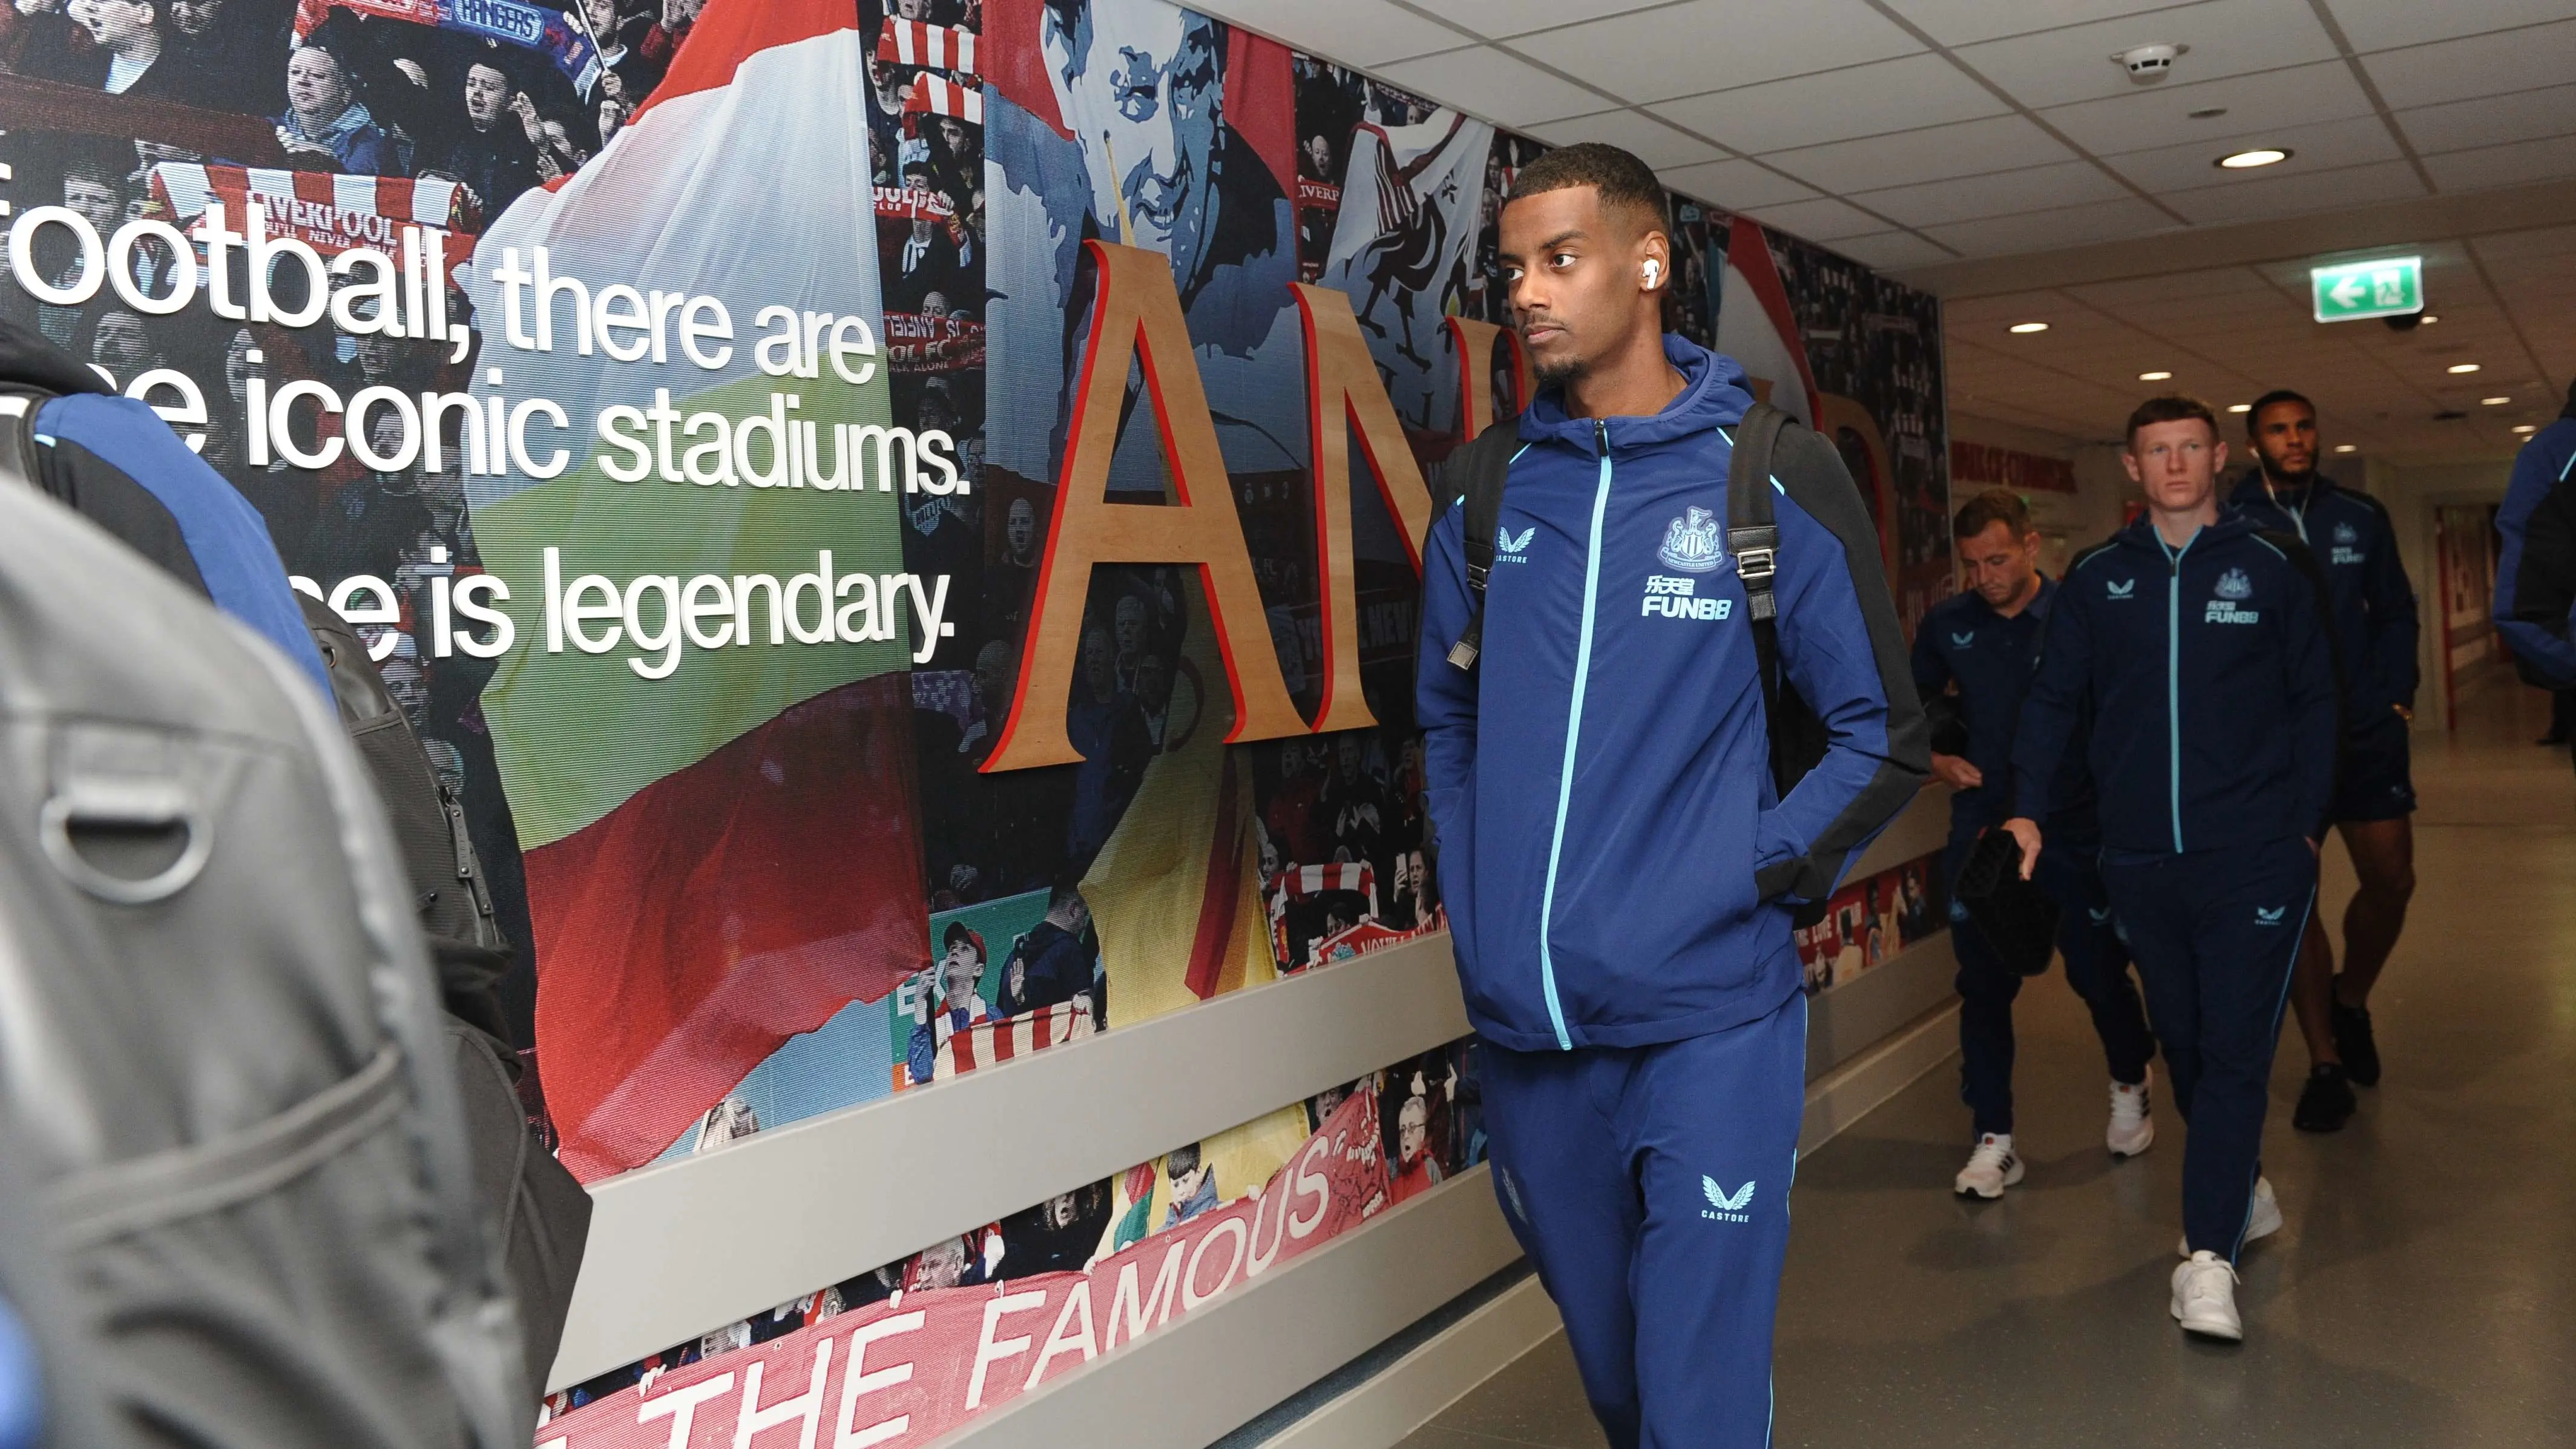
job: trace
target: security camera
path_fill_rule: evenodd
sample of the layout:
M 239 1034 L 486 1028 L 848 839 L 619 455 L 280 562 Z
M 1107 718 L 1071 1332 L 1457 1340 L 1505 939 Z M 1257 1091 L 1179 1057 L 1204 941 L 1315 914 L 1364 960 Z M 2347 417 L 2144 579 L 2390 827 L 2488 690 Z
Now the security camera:
M 2170 72 L 2175 60 L 2190 49 L 2187 45 L 2152 44 L 2132 48 L 2112 55 L 2110 59 L 2126 68 L 2133 82 L 2140 85 L 2150 85 L 2164 80 Z

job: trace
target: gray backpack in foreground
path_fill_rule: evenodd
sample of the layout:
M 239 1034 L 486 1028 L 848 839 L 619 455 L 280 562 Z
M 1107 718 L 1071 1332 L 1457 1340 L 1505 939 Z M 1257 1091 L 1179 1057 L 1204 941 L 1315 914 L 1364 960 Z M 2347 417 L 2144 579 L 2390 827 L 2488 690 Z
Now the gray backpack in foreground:
M 284 1449 L 526 1449 L 534 1426 L 514 1310 L 478 1216 L 466 1129 L 409 886 L 372 787 L 328 703 L 278 652 L 94 526 L 12 478 L 0 477 L 0 1102 L 42 1221 L 15 1214 L 0 1234 L 46 1236 L 70 1309 L 31 1326 L 49 1359 L 79 1361 L 105 1407 L 106 1444 Z

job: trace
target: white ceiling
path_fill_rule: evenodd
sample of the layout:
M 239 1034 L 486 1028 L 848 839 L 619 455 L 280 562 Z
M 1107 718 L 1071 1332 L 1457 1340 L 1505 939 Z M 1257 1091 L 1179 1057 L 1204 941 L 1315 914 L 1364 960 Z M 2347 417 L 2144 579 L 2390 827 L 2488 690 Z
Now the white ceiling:
M 1553 143 L 1602 139 L 1638 152 L 1680 191 L 1887 269 L 1915 268 L 2576 179 L 2576 0 L 1846 0 L 1190 0 L 1192 5 Z M 2349 442 L 2406 455 L 2511 445 L 2485 395 L 2514 395 L 2513 421 L 2576 368 L 2576 239 L 2562 229 L 2429 244 L 2427 290 L 2441 323 L 2403 338 L 2374 323 L 2319 327 L 2309 319 L 2303 264 L 1952 301 L 1949 317 L 1953 405 L 2082 436 L 2115 436 L 2145 369 L 2170 367 L 2177 382 L 2234 402 L 2285 379 L 2318 394 Z M 2189 47 L 2163 83 L 2137 86 L 2112 54 L 2152 42 Z M 2257 145 L 2291 149 L 2291 160 L 2256 171 L 2220 171 L 2217 157 Z M 2048 320 L 2049 334 L 2007 338 L 2004 320 Z M 2479 359 L 2482 373 L 2454 380 L 2438 364 Z M 2434 425 L 2431 413 L 2460 403 L 2470 423 Z
M 2576 356 L 2576 226 L 2558 226 L 2425 246 L 2424 288 L 2434 322 L 2401 334 L 2374 320 L 2320 325 L 2313 321 L 2306 259 L 1952 299 L 1943 306 L 1951 410 L 1997 418 L 2080 439 L 2116 439 L 2128 410 L 2151 392 L 2178 388 L 2224 408 L 2277 386 L 2295 387 L 2317 401 L 2327 442 L 2402 461 L 2502 456 L 2519 444 L 2516 424 L 2544 424 L 2558 413 Z M 2050 324 L 2043 333 L 2016 335 L 2008 327 L 2031 320 Z M 2171 371 L 2169 383 L 2139 380 L 2147 370 Z M 2454 376 L 2448 367 L 2476 362 L 2477 372 Z
M 2169 230 L 2576 176 L 2576 0 L 2209 0 L 2166 6 L 2121 0 L 1632 0 L 1204 0 L 1197 7 L 1548 141 L 1606 140 L 1642 154 L 1677 189 L 1887 268 L 2061 247 Z M 2165 82 L 2139 87 L 2110 56 L 2150 42 L 2188 46 Z M 2250 173 L 2217 170 L 2216 157 L 2257 143 L 2292 149 L 2291 161 Z

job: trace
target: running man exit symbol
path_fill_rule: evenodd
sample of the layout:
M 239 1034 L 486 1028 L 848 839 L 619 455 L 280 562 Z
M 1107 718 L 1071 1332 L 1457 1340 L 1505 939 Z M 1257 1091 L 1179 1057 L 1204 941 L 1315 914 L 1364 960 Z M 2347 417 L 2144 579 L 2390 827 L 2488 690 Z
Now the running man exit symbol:
M 2424 308 L 2420 257 L 2401 257 L 2316 267 L 2311 269 L 2314 316 L 2321 323 L 2417 313 Z

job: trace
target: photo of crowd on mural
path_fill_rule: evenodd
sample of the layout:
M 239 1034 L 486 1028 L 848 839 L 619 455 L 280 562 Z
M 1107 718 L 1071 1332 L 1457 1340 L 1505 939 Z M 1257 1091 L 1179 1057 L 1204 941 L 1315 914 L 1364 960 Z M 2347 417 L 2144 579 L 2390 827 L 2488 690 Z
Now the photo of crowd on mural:
M 151 221 L 130 245 L 83 246 L 79 225 L 45 224 L 0 273 L 0 312 L 156 406 L 257 511 L 294 583 L 347 618 L 422 745 L 481 866 L 510 955 L 500 991 L 529 1121 L 584 1182 L 693 1154 L 1392 947 L 1447 927 L 1415 704 L 1425 471 L 1530 400 L 1497 257 L 1504 198 L 1545 145 L 1164 0 L 857 0 L 791 109 L 750 116 L 733 76 L 797 48 L 744 41 L 746 0 L 23 0 L 0 9 L 0 102 L 43 120 L 0 130 L 12 216 L 59 207 L 102 240 Z M 1056 1294 L 1234 1236 L 1290 1253 L 1475 1167 L 1486 1150 L 1473 1040 L 1430 1051 L 559 1393 L 547 1412 L 607 1425 L 601 1402 L 859 1314 L 940 1313 L 951 1291 L 1043 1279 Z M 1836 440 L 1873 511 L 1908 623 L 1950 586 L 1938 312 L 1930 299 L 1751 222 L 1673 196 L 1669 330 L 1744 358 L 1760 388 Z M 673 399 L 706 413 L 792 407 L 954 446 L 954 483 L 798 494 L 676 475 L 630 481 L 593 458 L 582 409 Z M 672 681 L 547 630 L 577 547 L 664 586 L 666 637 L 689 568 L 735 599 L 730 647 Z M 1799 939 L 1811 992 L 1846 980 L 1947 925 L 1939 884 L 1921 861 L 1844 887 Z M 1212 569 L 1149 552 L 1066 559 L 1069 508 L 1227 508 L 1251 587 L 1221 611 Z M 1315 296 L 1346 309 L 1402 443 L 1355 420 L 1346 500 L 1319 495 Z M 648 288 L 664 312 L 717 292 L 745 325 L 723 366 L 678 345 L 625 373 L 592 361 L 590 306 L 612 357 L 611 294 Z M 1175 302 L 1189 347 L 1091 369 L 1111 268 L 1143 262 Z M 748 319 L 770 302 L 808 328 L 859 313 L 873 339 L 866 374 L 771 368 Z M 573 407 L 561 475 L 480 463 L 504 390 Z M 886 629 L 785 663 L 806 580 L 884 592 Z M 720 186 L 702 128 L 763 135 L 829 184 Z M 507 573 L 518 645 L 451 648 L 450 604 Z M 1237 740 L 1247 671 L 1275 667 L 1290 706 L 1317 731 Z M 347 256 L 410 256 L 411 303 L 353 298 Z M 249 248 L 206 239 L 256 222 L 314 256 L 250 276 Z M 1031 768 L 995 766 L 1039 714 L 1070 749 Z M 751 260 L 704 206 L 777 207 Z M 1181 478 L 1182 406 L 1204 411 L 1214 471 Z M 518 267 L 539 319 L 577 348 L 522 340 Z M 390 430 L 418 397 L 435 446 L 402 446 Z M 771 654 L 755 647 L 755 579 L 771 589 Z M 62 301 L 102 254 L 127 274 Z M 645 640 L 644 592 L 627 588 L 620 623 Z M 1102 498 L 1067 498 L 1078 465 L 1100 470 Z M 136 303 L 175 295 L 193 268 L 208 278 L 192 305 Z M 1205 1283 L 1186 1275 L 1165 1313 L 1194 1307 Z
M 1265 1225 L 1279 1247 L 1282 1179 L 1291 1167 L 1321 1162 L 1327 1150 L 1358 1170 L 1331 1190 L 1350 1201 L 1354 1222 L 1407 1200 L 1484 1161 L 1484 1131 L 1472 1038 L 1421 1054 L 1203 1142 L 1185 1144 L 1119 1175 L 1062 1192 L 1028 1208 L 549 1396 L 546 1419 L 592 1408 L 579 1422 L 609 1433 L 633 1419 L 632 1402 L 682 1385 L 693 1365 L 792 1337 L 851 1314 L 977 1315 L 997 1285 L 1074 1273 L 1105 1289 L 1119 1284 L 1131 1313 L 1130 1335 L 1213 1296 L 1191 1281 L 1157 1282 L 1139 1295 L 1132 1267 L 1122 1279 L 1114 1269 L 1136 1261 L 1132 1250 L 1169 1242 L 1228 1209 L 1252 1208 L 1255 1228 Z M 1256 1233 L 1247 1251 L 1263 1247 Z

